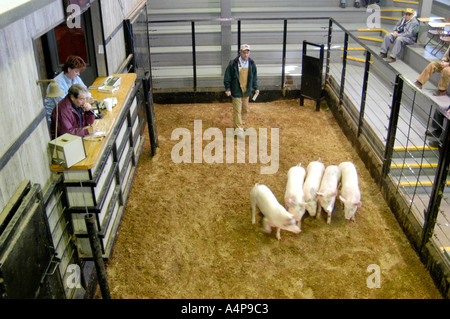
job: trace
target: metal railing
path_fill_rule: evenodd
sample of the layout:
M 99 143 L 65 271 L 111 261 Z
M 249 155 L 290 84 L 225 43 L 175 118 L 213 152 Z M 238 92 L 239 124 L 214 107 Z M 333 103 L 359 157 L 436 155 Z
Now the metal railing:
M 281 81 L 279 89 L 284 91 L 286 83 L 286 68 L 289 62 L 301 66 L 301 44 L 297 39 L 302 38 L 312 42 L 322 41 L 326 46 L 326 56 L 324 68 L 324 89 L 327 85 L 338 97 L 338 107 L 344 110 L 356 127 L 356 139 L 364 138 L 370 145 L 371 155 L 381 163 L 378 183 L 382 189 L 389 180 L 395 187 L 390 189 L 392 196 L 401 197 L 408 206 L 406 214 L 417 220 L 422 233 L 416 234 L 417 243 L 413 244 L 421 254 L 430 242 L 436 247 L 448 272 L 450 261 L 449 253 L 450 247 L 450 190 L 447 184 L 449 158 L 448 151 L 450 147 L 449 124 L 436 123 L 433 112 L 442 112 L 434 101 L 420 90 L 394 68 L 383 60 L 368 46 L 332 18 L 297 18 L 295 19 L 221 19 L 189 21 L 191 25 L 193 81 L 193 89 L 197 91 L 197 63 L 196 54 L 198 47 L 195 29 L 196 23 L 237 23 L 235 43 L 238 49 L 242 40 L 242 24 L 247 23 L 251 26 L 258 20 L 268 23 L 270 21 L 283 22 L 281 42 L 278 54 L 281 58 L 280 73 Z M 442 127 L 441 148 L 430 147 L 430 142 L 438 139 L 424 135 L 433 122 Z M 305 29 L 303 34 L 300 27 L 291 33 L 287 25 L 293 21 L 307 25 L 315 21 L 314 31 Z M 159 21 L 153 23 L 178 23 L 187 21 Z M 287 49 L 289 45 L 298 44 L 298 50 Z M 258 45 L 258 37 L 254 37 L 251 45 Z M 355 52 L 360 53 L 360 58 L 350 57 Z M 217 74 L 220 83 L 224 74 Z M 222 86 L 217 86 L 217 90 L 223 90 Z
M 449 146 L 448 124 L 437 123 L 434 118 L 434 113 L 443 111 L 434 102 L 394 68 L 383 61 L 368 47 L 338 23 L 334 21 L 338 28 L 345 33 L 343 48 L 343 57 L 339 95 L 339 104 L 351 113 L 355 113 L 353 118 L 357 127 L 358 136 L 363 135 L 368 141 L 372 141 L 372 147 L 382 163 L 380 186 L 388 178 L 396 185 L 398 196 L 404 197 L 410 204 L 409 210 L 418 220 L 422 227 L 421 241 L 418 247 L 420 252 L 432 238 L 445 260 L 449 261 L 450 225 L 450 208 L 448 196 L 450 190 L 447 185 L 449 159 L 447 150 Z M 355 71 L 360 73 L 356 80 L 350 81 L 346 75 L 349 71 L 346 61 L 350 43 L 365 48 L 365 62 L 358 66 L 352 67 L 351 76 L 355 78 Z M 431 130 L 433 120 L 436 126 L 440 126 L 442 133 L 439 148 L 431 147 L 433 141 L 439 141 L 439 137 L 429 137 L 424 133 Z M 374 103 L 366 102 L 370 96 L 376 96 Z M 343 98 L 348 89 L 353 97 Z M 374 83 L 385 78 L 386 83 Z M 366 112 L 368 108 L 372 109 L 370 115 Z M 351 87 L 346 88 L 351 82 Z M 371 86 L 369 79 L 373 82 Z

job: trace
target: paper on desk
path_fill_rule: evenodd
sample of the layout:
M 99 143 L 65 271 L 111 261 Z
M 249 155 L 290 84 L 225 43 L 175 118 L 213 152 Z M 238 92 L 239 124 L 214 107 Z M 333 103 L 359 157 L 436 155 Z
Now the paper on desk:
M 104 138 L 106 134 L 107 133 L 103 131 L 99 131 L 92 134 L 85 136 L 84 139 L 89 141 L 93 141 L 100 140 Z

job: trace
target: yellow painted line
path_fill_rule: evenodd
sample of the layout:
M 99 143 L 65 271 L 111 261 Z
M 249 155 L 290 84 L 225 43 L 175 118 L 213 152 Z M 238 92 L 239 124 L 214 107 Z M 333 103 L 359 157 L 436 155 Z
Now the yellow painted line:
M 390 17 L 380 16 L 381 19 L 391 20 L 400 21 L 401 19 L 402 18 Z
M 356 61 L 365 63 L 366 61 L 365 59 L 355 58 L 356 57 L 347 56 L 347 60 L 348 59 Z M 369 63 L 373 63 L 373 61 L 369 61 Z M 343 56 L 340 57 L 343 58 Z
M 391 165 L 391 169 L 411 168 L 417 169 L 422 168 L 437 168 L 437 163 L 421 163 L 423 164 L 417 163 L 413 163 L 409 164 L 405 163 L 399 164 L 392 163 Z
M 364 29 L 359 29 L 356 31 L 367 32 L 378 32 L 389 33 L 388 31 L 382 28 L 376 28 L 372 29 L 368 28 L 362 28 Z
M 398 147 L 394 147 L 394 151 L 406 151 L 404 150 L 413 151 L 418 151 L 431 150 L 435 150 L 439 149 L 435 147 L 423 146 L 410 146 L 406 147 L 402 146 L 396 146 Z
M 405 9 L 380 9 L 381 12 L 401 12 L 405 11 Z
M 362 48 L 347 48 L 348 51 L 366 51 L 366 49 L 361 47 Z M 343 49 L 345 48 L 341 48 L 341 51 L 345 50 Z
M 381 42 L 383 41 L 382 39 L 378 39 L 369 37 L 362 36 L 358 36 L 357 38 L 365 40 L 368 40 L 377 42 Z
M 400 0 L 393 0 L 394 4 L 395 2 L 399 3 L 403 3 L 412 4 L 419 5 L 419 2 L 418 1 L 414 1 Z
M 425 181 L 421 182 L 417 181 L 415 182 L 402 182 L 398 183 L 399 186 L 404 187 L 414 187 L 416 186 L 429 187 L 433 186 L 434 182 L 432 181 Z M 450 181 L 446 181 L 446 185 L 450 185 Z

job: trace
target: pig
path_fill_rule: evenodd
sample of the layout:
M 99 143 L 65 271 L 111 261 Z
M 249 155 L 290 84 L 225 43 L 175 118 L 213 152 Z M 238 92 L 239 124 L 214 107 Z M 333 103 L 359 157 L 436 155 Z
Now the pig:
M 320 185 L 319 190 L 316 194 L 317 199 L 319 204 L 318 211 L 318 216 L 319 218 L 322 208 L 327 214 L 327 223 L 330 224 L 331 222 L 331 218 L 335 203 L 338 192 L 338 188 L 339 182 L 341 178 L 341 173 L 339 167 L 336 165 L 331 165 L 326 168 Z
M 325 166 L 320 160 L 314 161 L 309 163 L 306 170 L 306 178 L 303 186 L 304 198 L 306 205 L 305 207 L 308 212 L 310 216 L 316 216 L 317 208 L 317 200 L 316 193 L 319 189 L 322 177 L 325 170 Z
M 285 206 L 288 212 L 294 215 L 296 221 L 299 228 L 301 228 L 301 219 L 305 213 L 305 209 L 306 203 L 304 202 L 303 185 L 306 173 L 304 168 L 299 163 L 298 165 L 290 168 L 287 175 L 287 181 L 285 195 L 284 199 L 285 201 Z
M 281 229 L 289 231 L 297 234 L 301 232 L 300 228 L 297 225 L 293 214 L 289 213 L 278 201 L 270 189 L 265 185 L 256 183 L 250 193 L 250 197 L 252 212 L 252 224 L 255 224 L 256 220 L 257 207 L 264 216 L 263 221 L 263 230 L 269 234 L 274 226 L 277 230 L 276 237 L 279 241 L 281 239 L 280 232 Z
M 361 200 L 361 196 L 359 188 L 358 180 L 358 176 L 356 168 L 352 162 L 343 162 L 338 165 L 341 171 L 341 186 L 339 199 L 344 205 L 345 218 L 348 220 L 355 220 L 355 214 L 357 209 L 362 206 Z

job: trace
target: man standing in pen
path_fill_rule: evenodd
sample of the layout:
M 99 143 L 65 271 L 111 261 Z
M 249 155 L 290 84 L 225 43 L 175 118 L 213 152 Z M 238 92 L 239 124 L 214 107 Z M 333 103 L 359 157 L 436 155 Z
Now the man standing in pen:
M 239 56 L 230 61 L 224 75 L 225 94 L 232 97 L 232 101 L 234 113 L 233 120 L 235 130 L 241 133 L 245 130 L 245 121 L 247 114 L 248 104 L 252 89 L 255 90 L 255 95 L 259 94 L 257 75 L 257 69 L 254 60 L 250 59 L 250 47 L 247 43 L 240 46 Z

